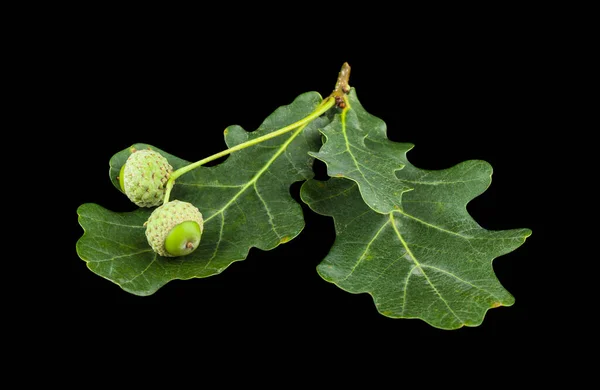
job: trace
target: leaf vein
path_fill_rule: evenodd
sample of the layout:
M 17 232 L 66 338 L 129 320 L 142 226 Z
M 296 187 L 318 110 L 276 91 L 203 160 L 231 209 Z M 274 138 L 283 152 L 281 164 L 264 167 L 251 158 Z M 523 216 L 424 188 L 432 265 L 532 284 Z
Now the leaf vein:
M 221 214 L 221 220 L 219 238 L 215 247 L 213 254 L 206 264 L 203 269 L 207 269 L 208 267 L 216 256 L 220 247 L 220 245 L 222 241 L 224 226 L 224 214 Z
M 424 225 L 441 231 L 450 234 L 469 240 L 469 239 L 473 239 L 473 237 L 464 235 L 448 230 L 436 225 L 431 224 L 401 210 L 397 210 L 394 212 L 397 212 L 410 218 Z
M 350 149 L 350 143 L 347 134 L 347 130 L 346 117 L 349 107 L 346 107 L 342 113 L 342 122 L 341 120 L 342 127 L 342 131 L 344 138 L 347 152 L 349 153 L 359 173 L 370 187 L 374 195 L 378 192 L 374 190 L 373 185 L 367 178 L 360 168 L 361 164 L 359 164 L 356 158 Z
M 111 261 L 122 258 L 129 257 L 141 254 L 143 253 L 152 252 L 152 249 L 147 249 L 142 251 L 114 257 L 106 259 L 93 260 L 89 260 L 90 263 L 99 263 Z
M 479 178 L 476 178 L 478 179 L 473 179 L 461 181 L 434 181 L 426 182 L 428 181 L 411 180 L 401 179 L 401 181 L 413 184 L 427 185 L 431 185 L 435 186 L 440 185 L 447 185 L 463 183 L 467 183 L 476 181 L 480 181 L 483 179 Z
M 405 279 L 403 293 L 403 301 L 402 306 L 401 317 L 404 317 L 405 310 L 407 305 L 407 299 L 408 283 L 411 275 L 414 270 L 417 266 L 418 265 L 414 265 L 409 271 Z
M 448 302 L 444 298 L 439 291 L 431 281 L 418 261 L 408 246 L 398 229 L 397 229 L 393 215 L 393 213 L 390 213 L 390 220 L 393 228 L 398 238 L 415 264 L 419 269 L 440 300 L 444 303 L 450 313 L 462 324 L 464 323 L 458 315 L 454 311 L 450 306 Z
M 423 263 L 422 267 L 429 268 L 447 275 L 452 277 L 461 282 L 479 290 L 484 292 L 493 298 L 498 301 L 502 301 L 499 298 L 487 290 L 486 290 L 467 281 L 448 271 L 430 265 L 424 264 Z
M 244 186 L 242 185 L 232 185 L 212 184 L 203 184 L 195 183 L 177 182 L 176 184 L 178 185 L 189 186 L 205 188 L 239 188 Z
M 130 225 L 120 224 L 103 220 L 93 218 L 86 216 L 81 216 L 82 218 L 87 219 L 105 224 L 106 224 L 125 227 L 132 228 L 144 229 L 145 228 L 142 224 L 142 226 L 136 225 Z
M 274 223 L 274 218 L 266 202 L 261 195 L 257 187 L 255 181 L 254 185 L 254 189 L 259 199 L 263 205 L 265 210 L 266 211 L 269 218 L 269 224 L 270 224 L 273 231 L 274 231 L 278 238 L 280 237 L 279 233 L 277 231 L 276 227 Z
M 342 282 L 346 280 L 353 274 L 356 269 L 362 262 L 371 246 L 389 222 L 389 220 L 387 220 L 378 230 L 371 240 L 368 242 L 363 252 L 357 262 L 352 268 L 350 272 L 344 279 L 340 280 L 340 282 Z
M 257 173 L 246 183 L 238 193 L 234 195 L 230 201 L 225 204 L 222 208 L 212 215 L 205 219 L 205 222 L 207 222 L 213 218 L 216 214 L 222 213 L 232 204 L 236 201 L 239 196 L 246 191 L 249 187 L 254 185 L 259 178 L 264 174 L 277 158 L 286 150 L 289 145 L 302 131 L 307 125 L 304 125 L 294 132 L 281 146 L 277 151 Z
M 153 260 L 148 264 L 148 266 L 137 275 L 131 279 L 124 282 L 121 284 L 129 284 L 133 282 L 136 279 L 141 276 L 144 276 L 145 278 L 145 273 L 156 261 L 158 257 L 158 254 L 155 253 Z M 147 281 L 148 281 L 147 277 L 146 280 Z

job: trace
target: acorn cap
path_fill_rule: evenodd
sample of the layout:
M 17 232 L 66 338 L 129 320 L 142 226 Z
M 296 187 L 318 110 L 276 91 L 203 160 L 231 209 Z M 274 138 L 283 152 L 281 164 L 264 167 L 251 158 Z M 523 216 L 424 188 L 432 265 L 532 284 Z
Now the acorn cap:
M 148 242 L 154 251 L 162 256 L 169 257 L 174 257 L 165 248 L 165 240 L 173 228 L 182 223 L 188 221 L 193 221 L 198 223 L 201 234 L 203 230 L 203 220 L 202 215 L 198 209 L 190 203 L 174 200 L 155 209 L 150 216 L 146 224 L 146 235 Z
M 163 201 L 166 189 L 165 186 L 173 170 L 167 159 L 157 152 L 152 150 L 139 150 L 132 153 L 127 160 L 124 166 L 122 178 L 126 195 L 132 202 L 141 207 L 151 207 L 160 205 Z

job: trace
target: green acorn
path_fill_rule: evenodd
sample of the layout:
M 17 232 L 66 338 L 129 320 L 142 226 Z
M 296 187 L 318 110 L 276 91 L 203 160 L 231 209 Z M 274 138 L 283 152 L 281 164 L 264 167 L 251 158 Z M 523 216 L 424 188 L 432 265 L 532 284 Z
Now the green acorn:
M 141 207 L 151 207 L 160 205 L 163 201 L 165 194 L 165 186 L 173 170 L 167 159 L 157 152 L 150 150 L 140 150 L 132 153 L 120 170 L 119 179 L 120 185 L 122 190 L 132 202 Z
M 148 242 L 154 251 L 162 256 L 169 257 L 183 256 L 191 253 L 198 247 L 203 229 L 203 220 L 202 215 L 198 209 L 191 203 L 174 200 L 155 209 L 150 216 L 146 224 L 146 235 Z

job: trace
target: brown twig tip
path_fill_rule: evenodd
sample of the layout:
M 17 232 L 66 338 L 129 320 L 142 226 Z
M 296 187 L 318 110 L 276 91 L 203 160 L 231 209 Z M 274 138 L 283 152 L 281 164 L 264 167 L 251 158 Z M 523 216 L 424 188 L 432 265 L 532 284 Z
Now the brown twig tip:
M 338 77 L 334 91 L 334 95 L 340 96 L 342 93 L 347 94 L 350 92 L 349 80 L 351 67 L 346 61 L 342 67 L 339 73 Z
M 350 73 L 350 66 L 346 61 L 342 67 L 339 73 L 335 88 L 331 95 L 335 100 L 336 106 L 342 109 L 346 107 L 345 97 L 350 91 L 349 81 Z

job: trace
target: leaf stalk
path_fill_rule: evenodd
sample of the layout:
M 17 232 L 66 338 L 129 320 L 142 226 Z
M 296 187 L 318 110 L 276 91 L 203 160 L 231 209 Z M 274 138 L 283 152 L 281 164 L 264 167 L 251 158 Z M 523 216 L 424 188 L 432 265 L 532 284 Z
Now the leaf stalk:
M 332 95 L 323 100 L 320 105 L 316 107 L 314 111 L 302 119 L 280 129 L 265 135 L 240 144 L 178 169 L 171 174 L 166 185 L 166 191 L 163 205 L 169 202 L 171 192 L 175 183 L 176 179 L 198 167 L 232 153 L 246 148 L 287 133 L 302 126 L 305 126 L 326 112 L 336 104 L 336 98 Z

